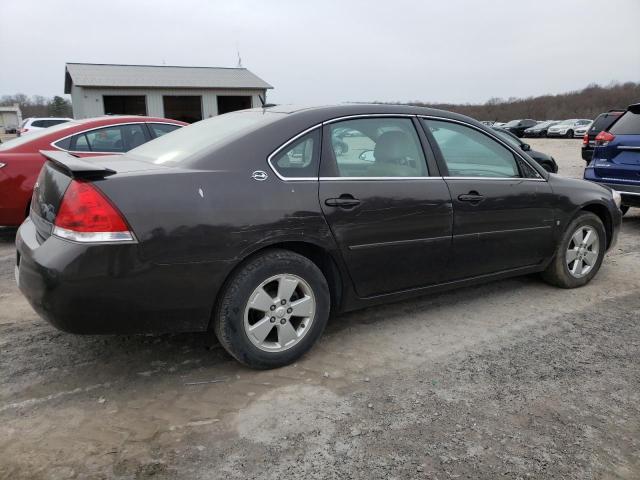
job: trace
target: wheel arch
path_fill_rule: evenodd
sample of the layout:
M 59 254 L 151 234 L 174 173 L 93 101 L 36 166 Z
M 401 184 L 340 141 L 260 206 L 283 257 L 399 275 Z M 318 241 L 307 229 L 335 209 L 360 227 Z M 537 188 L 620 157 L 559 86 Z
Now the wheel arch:
M 602 222 L 605 228 L 607 245 L 607 248 L 609 248 L 611 241 L 613 237 L 613 221 L 610 212 L 606 206 L 598 203 L 591 203 L 581 207 L 578 213 L 581 212 L 589 212 L 595 214 Z
M 210 323 L 210 329 L 213 321 L 213 315 L 217 310 L 218 304 L 226 287 L 235 274 L 248 262 L 256 257 L 272 250 L 286 250 L 294 252 L 308 259 L 318 267 L 326 278 L 329 287 L 331 302 L 331 308 L 332 312 L 340 310 L 344 296 L 344 291 L 345 283 L 344 274 L 335 258 L 328 249 L 315 243 L 307 241 L 303 241 L 284 240 L 274 242 L 267 245 L 263 245 L 247 254 L 228 272 L 223 283 L 217 294 L 213 307 Z

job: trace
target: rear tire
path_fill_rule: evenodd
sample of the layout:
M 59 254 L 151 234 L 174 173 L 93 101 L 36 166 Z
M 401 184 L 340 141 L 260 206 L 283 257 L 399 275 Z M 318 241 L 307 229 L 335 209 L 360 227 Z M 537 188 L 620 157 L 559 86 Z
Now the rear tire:
M 252 368 L 260 369 L 277 368 L 294 362 L 310 349 L 321 335 L 328 320 L 330 309 L 330 296 L 327 282 L 321 270 L 306 257 L 287 250 L 270 250 L 251 259 L 239 268 L 227 282 L 214 313 L 213 328 L 222 346 L 238 361 Z
M 595 214 L 588 212 L 581 212 L 570 223 L 561 238 L 552 261 L 542 275 L 543 280 L 552 285 L 563 288 L 574 288 L 588 284 L 597 273 L 602 263 L 606 248 L 606 232 L 602 222 Z

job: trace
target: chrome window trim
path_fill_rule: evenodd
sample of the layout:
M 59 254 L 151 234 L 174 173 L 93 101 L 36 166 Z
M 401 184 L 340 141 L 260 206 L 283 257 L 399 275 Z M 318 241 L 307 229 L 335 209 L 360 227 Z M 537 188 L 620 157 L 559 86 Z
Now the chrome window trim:
M 432 176 L 410 177 L 357 177 L 319 177 L 319 180 L 324 181 L 381 181 L 404 180 L 443 180 L 444 177 L 438 176 Z
M 509 181 L 520 182 L 524 181 L 543 182 L 547 181 L 543 178 L 537 178 L 515 177 L 466 177 L 444 176 L 443 179 L 448 180 L 490 180 Z
M 617 193 L 625 195 L 640 196 L 640 192 L 632 192 L 617 190 L 614 189 Z
M 344 179 L 342 180 L 357 179 L 361 180 L 368 179 L 384 180 L 389 179 L 411 179 L 415 178 L 420 179 L 431 177 L 318 177 L 288 177 L 280 174 L 273 164 L 273 158 L 280 152 L 290 144 L 294 142 L 301 137 L 311 132 L 317 128 L 321 128 L 325 125 L 344 120 L 371 117 L 389 117 L 414 118 L 418 116 L 414 114 L 388 114 L 357 114 L 333 118 L 319 123 L 301 132 L 287 141 L 279 147 L 267 157 L 267 163 L 276 176 L 283 181 L 308 181 L 333 180 Z
M 455 123 L 471 128 L 481 133 L 486 135 L 493 139 L 506 148 L 523 161 L 532 169 L 537 172 L 537 169 L 514 148 L 492 132 L 488 135 L 487 132 L 478 127 L 467 122 L 443 117 L 428 115 L 416 115 L 420 118 L 425 119 L 430 119 Z M 443 177 L 453 179 L 457 178 L 472 179 L 503 179 L 514 180 L 514 178 L 508 177 Z M 539 178 L 535 178 L 517 177 L 518 179 L 523 180 L 548 181 L 541 174 Z
M 341 121 L 352 119 L 364 118 L 369 117 L 389 117 L 410 118 L 414 118 L 418 116 L 415 114 L 401 114 L 385 113 L 383 114 L 355 114 L 346 116 L 338 117 L 322 122 L 322 125 L 325 125 Z
M 57 146 L 56 144 L 76 135 L 85 134 L 92 131 L 101 129 L 127 125 L 135 125 L 151 123 L 159 123 L 180 126 L 178 127 L 183 127 L 183 125 L 170 122 L 161 122 L 155 121 L 151 122 L 143 121 L 132 121 L 134 122 L 115 123 L 117 124 L 105 125 L 91 128 L 73 133 L 61 138 L 50 144 L 50 146 L 58 150 L 70 153 L 87 154 L 95 154 L 122 155 L 127 152 L 112 152 L 90 151 L 83 151 L 67 150 Z

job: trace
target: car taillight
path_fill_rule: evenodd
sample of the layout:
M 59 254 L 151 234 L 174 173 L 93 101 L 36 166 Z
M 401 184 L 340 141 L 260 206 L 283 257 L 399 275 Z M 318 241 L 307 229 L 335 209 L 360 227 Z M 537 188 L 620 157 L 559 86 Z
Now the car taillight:
M 90 183 L 72 179 L 64 195 L 54 223 L 53 234 L 59 237 L 79 242 L 108 242 L 135 241 L 134 237 L 122 215 L 100 191 Z
M 588 133 L 586 133 L 583 137 L 582 145 L 587 147 L 589 138 Z
M 20 133 L 24 133 L 28 131 L 28 129 L 26 128 L 22 128 L 21 130 L 20 128 Z
M 595 137 L 596 145 L 601 146 L 605 146 L 615 139 L 614 135 L 610 133 L 605 131 L 602 131 Z

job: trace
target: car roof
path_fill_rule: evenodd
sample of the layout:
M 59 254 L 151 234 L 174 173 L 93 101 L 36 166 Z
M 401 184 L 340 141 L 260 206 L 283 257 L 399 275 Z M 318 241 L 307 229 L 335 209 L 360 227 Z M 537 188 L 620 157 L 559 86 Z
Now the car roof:
M 186 123 L 181 121 L 158 117 L 154 117 L 131 115 L 107 115 L 103 116 L 74 120 L 72 122 L 79 124 L 84 124 L 84 125 L 93 123 L 100 124 L 115 124 L 124 123 L 147 122 L 169 122 L 182 125 L 186 125 Z
M 347 103 L 349 104 L 325 105 L 277 105 L 260 108 L 255 108 L 250 110 L 257 111 L 261 111 L 293 116 L 304 117 L 310 121 L 319 123 L 333 119 L 355 115 L 419 115 L 440 117 L 455 120 L 469 122 L 486 127 L 478 121 L 466 116 L 448 111 L 427 107 L 399 104 L 355 103 Z

